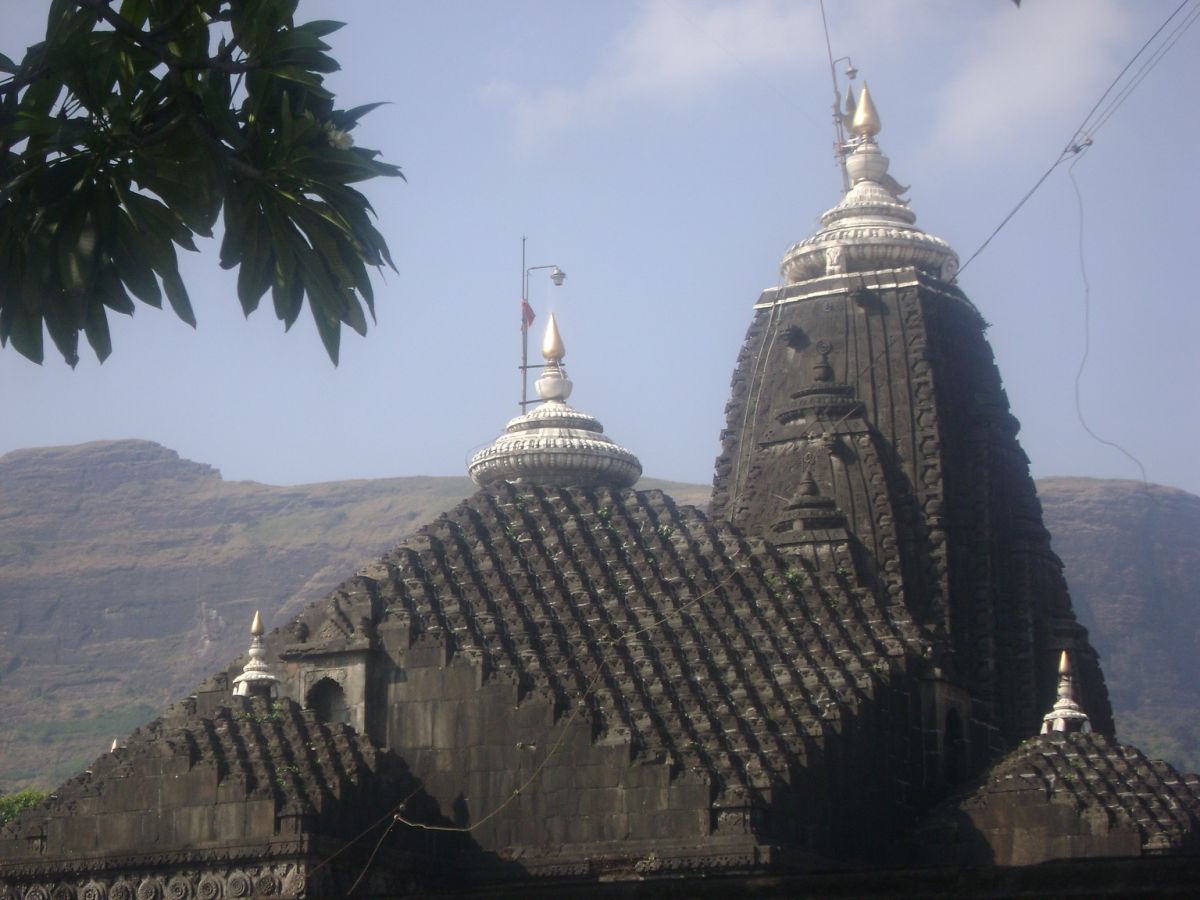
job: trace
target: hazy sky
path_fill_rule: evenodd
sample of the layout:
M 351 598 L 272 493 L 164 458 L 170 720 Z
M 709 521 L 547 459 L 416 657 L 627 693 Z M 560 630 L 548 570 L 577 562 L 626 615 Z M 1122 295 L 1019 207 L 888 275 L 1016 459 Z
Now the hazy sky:
M 377 285 L 379 325 L 364 339 L 345 334 L 340 368 L 329 365 L 307 313 L 286 336 L 268 304 L 244 321 L 230 275 L 217 268 L 215 241 L 184 263 L 200 325 L 195 332 L 168 313 L 141 306 L 133 319 L 112 315 L 114 355 L 101 367 L 87 354 L 74 372 L 54 356 L 39 368 L 7 349 L 0 351 L 0 450 L 137 436 L 155 440 L 237 478 L 280 484 L 364 477 L 463 473 L 468 455 L 492 439 L 517 411 L 521 235 L 529 236 L 529 265 L 559 264 L 569 276 L 562 289 L 535 272 L 530 297 L 540 329 L 549 310 L 558 312 L 577 406 L 598 416 L 614 439 L 638 453 L 650 476 L 709 481 L 732 367 L 760 289 L 777 284 L 779 258 L 838 199 L 840 183 L 830 154 L 829 75 L 816 0 L 605 2 L 402 2 L 398 0 L 306 0 L 299 17 L 349 21 L 331 40 L 345 70 L 330 79 L 343 107 L 386 99 L 355 134 L 360 145 L 380 148 L 409 178 L 366 185 L 400 269 Z M 925 229 L 948 240 L 965 260 L 1056 156 L 1109 82 L 1178 0 L 1026 0 L 1019 9 L 1008 0 L 827 0 L 834 54 L 849 54 L 872 90 L 884 124 L 879 140 Z M 1091 344 L 1081 404 L 1093 430 L 1139 457 L 1150 479 L 1200 493 L 1195 389 L 1200 382 L 1197 276 L 1200 28 L 1191 29 L 1102 128 L 1074 170 L 1084 206 L 1083 251 L 1091 293 Z M 959 281 L 983 313 L 1034 474 L 1137 478 L 1136 465 L 1088 437 L 1075 414 L 1073 381 L 1085 347 L 1079 212 L 1063 165 Z M 44 2 L 5 0 L 2 51 L 14 57 L 41 35 Z

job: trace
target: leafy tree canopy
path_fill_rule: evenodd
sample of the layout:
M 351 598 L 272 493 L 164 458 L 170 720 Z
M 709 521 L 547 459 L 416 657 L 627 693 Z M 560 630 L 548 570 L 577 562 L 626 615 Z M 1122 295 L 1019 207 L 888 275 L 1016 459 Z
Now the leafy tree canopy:
M 362 304 L 374 315 L 373 292 L 367 268 L 393 265 L 385 241 L 369 220 L 370 203 L 350 185 L 380 175 L 400 175 L 399 169 L 377 160 L 378 152 L 355 147 L 349 133 L 364 114 L 380 104 L 339 110 L 321 77 L 340 68 L 322 38 L 342 26 L 335 21 L 293 22 L 297 0 L 51 0 L 45 41 L 30 47 L 19 64 L 0 54 L 0 263 L 0 342 L 41 363 L 45 331 L 70 365 L 76 365 L 81 331 L 101 361 L 111 353 L 107 311 L 133 314 L 136 300 L 161 308 L 163 295 L 180 319 L 196 325 L 191 301 L 178 270 L 176 247 L 195 250 L 194 236 L 209 236 L 223 214 L 220 266 L 238 269 L 237 295 L 247 316 L 270 290 L 276 315 L 290 329 L 306 300 L 327 351 L 336 365 L 342 323 L 362 334 L 368 328 Z
M 14 793 L 0 796 L 0 826 L 13 819 L 23 811 L 39 804 L 47 795 L 42 792 L 31 789 L 27 789 Z

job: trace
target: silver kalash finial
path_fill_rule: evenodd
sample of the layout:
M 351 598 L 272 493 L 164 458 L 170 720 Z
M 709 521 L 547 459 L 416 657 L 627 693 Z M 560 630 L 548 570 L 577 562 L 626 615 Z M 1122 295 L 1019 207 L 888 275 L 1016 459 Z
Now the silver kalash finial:
M 279 678 L 272 674 L 266 660 L 266 652 L 263 638 L 264 630 L 260 613 L 256 610 L 251 627 L 252 642 L 249 651 L 249 658 L 241 674 L 234 679 L 234 696 L 262 696 L 275 699 L 279 693 Z
M 550 315 L 541 349 L 546 364 L 534 387 L 542 403 L 531 411 L 510 420 L 504 434 L 471 459 L 468 470 L 473 480 L 482 487 L 502 481 L 550 486 L 609 486 L 619 488 L 632 486 L 641 474 L 641 465 L 633 453 L 611 441 L 595 418 L 566 404 L 573 387 L 562 362 L 566 352 L 555 316 Z
M 1041 734 L 1083 732 L 1091 732 L 1090 719 L 1077 701 L 1075 695 L 1073 671 L 1068 651 L 1063 650 L 1060 657 L 1059 668 L 1058 698 L 1050 712 L 1044 715 Z
M 909 190 L 889 173 L 889 161 L 880 148 L 877 139 L 883 124 L 868 86 L 864 83 L 854 104 L 848 104 L 840 125 L 852 135 L 840 148 L 846 189 L 841 201 L 822 216 L 819 231 L 787 249 L 780 266 L 786 284 L 794 284 L 826 276 L 886 270 L 912 266 L 949 283 L 957 273 L 958 257 L 946 242 L 915 227 L 916 216 L 902 196 Z

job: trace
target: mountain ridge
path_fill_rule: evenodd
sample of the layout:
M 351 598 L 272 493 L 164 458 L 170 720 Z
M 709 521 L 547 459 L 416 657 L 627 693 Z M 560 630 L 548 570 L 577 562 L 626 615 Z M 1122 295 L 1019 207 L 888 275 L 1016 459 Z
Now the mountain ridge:
M 0 458 L 0 737 L 0 794 L 29 785 L 47 787 L 73 773 L 123 735 L 245 650 L 249 618 L 260 608 L 271 628 L 284 623 L 339 582 L 475 490 L 469 478 L 425 476 L 274 486 L 251 481 L 226 481 L 218 469 L 150 441 L 124 440 L 12 451 Z M 1200 498 L 1168 487 L 1065 477 L 1038 482 L 1056 551 L 1065 559 L 1078 613 L 1101 652 L 1122 735 L 1147 750 L 1200 769 L 1200 719 L 1190 698 L 1200 681 L 1200 654 L 1180 655 L 1200 631 L 1200 611 L 1185 575 L 1200 558 Z M 706 506 L 710 488 L 643 478 L 638 487 L 662 487 L 679 502 Z M 1167 649 L 1157 655 L 1160 678 L 1145 676 L 1140 636 Z M 1120 517 L 1135 524 L 1140 543 L 1121 536 Z M 1136 546 L 1143 555 L 1131 560 L 1117 551 Z

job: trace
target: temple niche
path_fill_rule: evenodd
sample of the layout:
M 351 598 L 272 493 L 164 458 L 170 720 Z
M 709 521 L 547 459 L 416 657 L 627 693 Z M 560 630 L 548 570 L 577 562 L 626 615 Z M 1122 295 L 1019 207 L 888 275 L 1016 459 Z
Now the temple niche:
M 565 341 L 552 317 L 545 337 L 537 406 L 517 417 L 469 464 L 479 492 L 352 577 L 285 627 L 266 636 L 256 617 L 249 653 L 0 831 L 0 897 L 76 898 L 582 895 L 910 896 L 1060 892 L 1184 894 L 1195 884 L 1200 782 L 1119 743 L 1097 655 L 1075 617 L 978 312 L 956 282 L 957 256 L 945 241 L 921 231 L 878 143 L 882 122 L 866 87 L 852 108 L 845 197 L 782 258 L 783 285 L 759 295 L 735 366 L 709 510 L 680 505 L 660 491 L 636 491 L 642 465 L 591 416 L 571 405 Z

